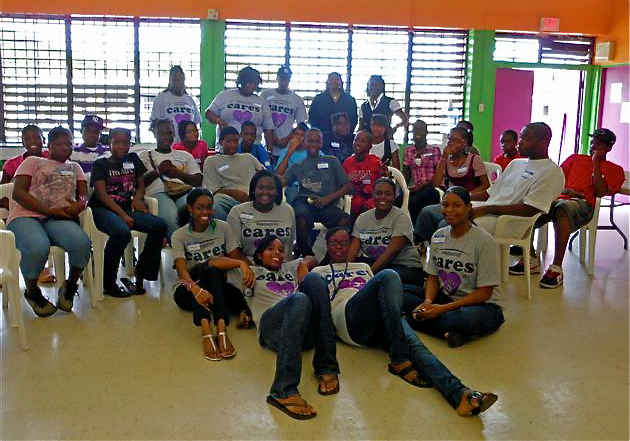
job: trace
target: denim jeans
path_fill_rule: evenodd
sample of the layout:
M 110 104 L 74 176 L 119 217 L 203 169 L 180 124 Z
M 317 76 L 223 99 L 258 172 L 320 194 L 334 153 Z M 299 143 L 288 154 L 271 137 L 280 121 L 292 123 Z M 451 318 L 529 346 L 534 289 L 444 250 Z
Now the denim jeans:
M 438 191 L 432 186 L 423 186 L 421 189 L 410 194 L 408 207 L 410 216 L 413 222 L 415 222 L 420 212 L 424 207 L 440 203 L 440 197 Z
M 445 333 L 452 332 L 456 332 L 469 337 L 479 337 L 486 336 L 496 331 L 505 321 L 501 307 L 492 303 L 483 303 L 475 305 L 464 306 L 452 311 L 447 312 L 433 319 L 426 319 L 421 321 L 417 321 L 412 317 L 408 317 L 408 323 L 412 328 L 424 333 L 440 338 L 444 338 Z M 452 299 L 441 291 L 439 291 L 433 303 L 444 304 L 452 302 Z
M 167 226 L 167 237 L 170 239 L 172 235 L 180 226 L 178 220 L 179 211 L 185 208 L 187 194 L 182 195 L 174 201 L 164 192 L 160 192 L 149 196 L 155 197 L 158 201 L 158 214 L 165 222 Z
M 214 211 L 214 218 L 225 221 L 231 209 L 235 206 L 240 204 L 240 202 L 232 197 L 224 194 L 219 193 L 214 195 L 213 209 Z
M 327 285 L 323 278 L 316 273 L 309 273 L 299 287 L 300 291 L 290 295 L 265 311 L 262 316 L 259 324 L 261 344 L 277 353 L 275 377 L 269 392 L 275 397 L 282 398 L 297 394 L 302 368 L 302 351 L 314 347 L 313 366 L 316 376 L 339 373 L 339 367 L 336 357 L 335 333 L 332 319 Z
M 442 213 L 440 204 L 435 204 L 424 207 L 420 212 L 416 220 L 414 228 L 414 234 L 417 239 L 421 241 L 430 241 L 432 236 L 437 230 L 444 219 Z
M 393 270 L 383 270 L 376 275 L 346 303 L 346 323 L 350 336 L 356 343 L 367 346 L 377 346 L 389 350 L 391 362 L 396 363 L 410 361 L 423 377 L 431 381 L 434 385 L 453 407 L 457 407 L 463 390 L 465 386 L 428 350 L 401 316 L 403 304 L 403 294 L 402 285 L 398 276 Z
M 92 208 L 95 226 L 101 231 L 109 236 L 104 252 L 103 285 L 106 290 L 112 288 L 116 283 L 118 268 L 126 247 L 131 239 L 131 230 L 127 224 L 119 215 L 104 207 L 98 206 Z M 161 218 L 148 213 L 136 212 L 128 213 L 134 220 L 133 229 L 148 234 L 142 251 L 139 256 L 136 268 L 136 276 L 146 280 L 157 280 L 161 258 L 162 247 L 167 228 L 165 221 Z
M 91 252 L 91 243 L 87 235 L 76 221 L 72 220 L 42 219 L 31 217 L 20 217 L 12 220 L 6 228 L 15 234 L 16 247 L 21 253 L 20 268 L 24 278 L 30 280 L 36 279 L 44 268 L 49 256 L 50 246 L 59 246 L 67 252 L 70 267 L 83 269 L 89 260 Z

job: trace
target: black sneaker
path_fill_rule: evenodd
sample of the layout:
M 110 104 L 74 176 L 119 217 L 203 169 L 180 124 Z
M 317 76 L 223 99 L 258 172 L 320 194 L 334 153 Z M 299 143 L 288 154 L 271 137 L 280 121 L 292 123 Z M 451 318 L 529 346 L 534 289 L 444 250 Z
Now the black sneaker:
M 465 336 L 459 333 L 455 332 L 448 332 L 446 335 L 446 340 L 449 347 L 454 348 L 459 347 L 471 341 L 472 340 L 469 336 Z
M 524 258 L 520 258 L 519 261 L 510 267 L 509 268 L 509 273 L 513 275 L 524 275 L 525 271 Z M 536 274 L 541 272 L 541 266 L 540 261 L 536 258 L 530 258 L 530 274 Z
M 34 292 L 29 293 L 28 291 L 25 291 L 24 296 L 26 300 L 33 310 L 35 314 L 39 317 L 46 317 L 50 316 L 56 312 L 57 308 L 44 296 L 38 287 Z
M 78 284 L 69 282 L 70 281 L 64 281 L 58 292 L 58 296 L 57 307 L 63 311 L 70 313 L 72 310 L 74 298 L 77 294 L 78 288 Z
M 125 298 L 129 297 L 133 294 L 123 289 L 119 286 L 116 284 L 110 287 L 104 288 L 103 293 L 105 295 L 110 297 L 119 298 Z
M 519 246 L 512 245 L 509 249 L 509 254 L 512 256 L 522 256 L 523 254 L 523 248 Z

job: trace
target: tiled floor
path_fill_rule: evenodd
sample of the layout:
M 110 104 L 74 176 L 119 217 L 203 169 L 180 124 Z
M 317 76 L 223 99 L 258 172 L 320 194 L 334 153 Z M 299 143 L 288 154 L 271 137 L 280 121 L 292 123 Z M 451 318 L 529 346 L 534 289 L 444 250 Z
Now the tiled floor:
M 318 410 L 317 419 L 302 422 L 294 421 L 268 406 L 264 400 L 274 371 L 274 354 L 258 347 L 254 331 L 229 330 L 239 354 L 232 360 L 210 363 L 203 358 L 198 330 L 192 327 L 189 314 L 179 311 L 172 301 L 170 289 L 174 274 L 161 292 L 156 281 L 147 296 L 119 300 L 109 298 L 92 309 L 86 294 L 77 300 L 74 315 L 59 312 L 49 319 L 37 319 L 25 304 L 25 318 L 31 350 L 21 351 L 15 330 L 8 328 L 3 312 L 0 337 L 2 348 L 1 384 L 2 412 L 0 439 L 448 439 L 628 439 L 628 352 L 628 256 L 615 232 L 602 232 L 598 235 L 596 277 L 589 279 L 573 253 L 566 260 L 564 289 L 544 290 L 535 287 L 533 300 L 525 299 L 523 278 L 511 276 L 507 287 L 506 324 L 494 335 L 457 349 L 448 349 L 443 341 L 422 335 L 424 341 L 446 365 L 468 385 L 499 394 L 499 402 L 479 418 L 459 418 L 435 390 L 416 390 L 386 372 L 387 356 L 382 352 L 337 344 L 342 373 L 340 394 L 330 397 L 319 397 L 310 367 L 311 352 L 305 354 L 301 392 Z M 620 210 L 618 217 L 627 232 L 628 214 Z

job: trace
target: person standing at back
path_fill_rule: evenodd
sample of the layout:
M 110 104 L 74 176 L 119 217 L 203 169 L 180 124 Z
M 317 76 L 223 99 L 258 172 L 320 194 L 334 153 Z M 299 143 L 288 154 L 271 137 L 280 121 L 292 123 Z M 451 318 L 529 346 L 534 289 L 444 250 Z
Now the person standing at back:
M 388 121 L 388 137 L 393 139 L 393 135 L 399 127 L 404 127 L 409 124 L 409 119 L 399 102 L 393 98 L 385 95 L 385 82 L 381 75 L 372 75 L 368 81 L 367 88 L 368 99 L 359 107 L 359 128 L 365 130 L 370 130 L 370 123 L 373 114 L 381 114 L 386 116 Z M 395 126 L 391 128 L 391 120 L 393 115 L 397 116 L 402 120 Z
M 310 105 L 308 122 L 312 128 L 317 128 L 325 134 L 332 131 L 331 115 L 340 112 L 345 112 L 349 116 L 350 126 L 350 133 L 354 132 L 357 122 L 357 109 L 356 100 L 350 95 L 345 92 L 343 88 L 343 81 L 340 74 L 336 72 L 331 72 L 328 76 L 326 83 L 326 90 L 315 97 Z

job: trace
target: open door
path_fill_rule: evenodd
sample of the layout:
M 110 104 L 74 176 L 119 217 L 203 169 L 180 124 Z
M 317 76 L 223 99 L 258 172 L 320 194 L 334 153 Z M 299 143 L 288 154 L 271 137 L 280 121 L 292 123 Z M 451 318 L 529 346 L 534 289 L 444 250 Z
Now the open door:
M 499 141 L 500 134 L 504 131 L 510 129 L 515 130 L 518 134 L 522 127 L 531 122 L 532 112 L 532 100 L 534 85 L 534 72 L 530 70 L 518 70 L 506 68 L 498 68 L 496 71 L 496 83 L 493 122 L 491 150 L 491 160 L 501 153 L 501 149 Z

